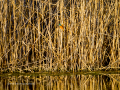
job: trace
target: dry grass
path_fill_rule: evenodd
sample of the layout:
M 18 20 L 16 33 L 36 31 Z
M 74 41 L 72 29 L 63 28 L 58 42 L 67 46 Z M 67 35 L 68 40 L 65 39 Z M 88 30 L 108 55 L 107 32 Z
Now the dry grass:
M 119 69 L 120 65 L 120 7 L 120 1 L 118 0 L 65 0 L 67 1 L 61 0 L 20 0 L 12 0 L 6 1 L 8 0 L 2 0 L 0 3 L 0 27 L 1 25 L 0 32 L 0 68 L 1 72 L 6 71 L 28 71 L 32 72 L 39 71 L 72 71 L 74 72 L 84 70 L 100 70 L 104 69 L 107 70 L 115 69 Z M 63 24 L 64 30 L 59 29 L 59 23 Z

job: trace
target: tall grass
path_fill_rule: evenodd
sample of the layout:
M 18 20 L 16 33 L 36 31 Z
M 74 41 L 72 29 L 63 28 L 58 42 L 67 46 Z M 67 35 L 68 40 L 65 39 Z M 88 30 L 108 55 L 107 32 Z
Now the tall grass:
M 120 0 L 65 0 L 67 1 L 61 0 L 0 0 L 0 24 L 1 28 L 0 33 L 0 68 L 1 72 L 6 71 L 21 71 L 19 72 L 25 71 L 29 72 L 48 71 L 72 71 L 74 72 L 84 70 L 90 70 L 88 71 L 96 70 L 100 70 L 105 69 L 103 70 L 119 69 L 120 65 L 120 28 Z M 63 24 L 64 30 L 59 29 L 59 23 Z

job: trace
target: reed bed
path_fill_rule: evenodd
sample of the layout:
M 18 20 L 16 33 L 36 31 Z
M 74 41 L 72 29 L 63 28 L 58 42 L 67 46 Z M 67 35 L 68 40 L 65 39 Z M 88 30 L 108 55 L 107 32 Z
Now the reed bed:
M 0 61 L 0 72 L 31 72 L 50 71 L 54 72 L 55 71 L 73 71 L 73 72 L 85 70 L 93 71 L 98 70 L 103 70 L 120 69 L 120 0 L 1 0 L 0 3 Z M 63 24 L 64 30 L 60 29 L 59 24 Z

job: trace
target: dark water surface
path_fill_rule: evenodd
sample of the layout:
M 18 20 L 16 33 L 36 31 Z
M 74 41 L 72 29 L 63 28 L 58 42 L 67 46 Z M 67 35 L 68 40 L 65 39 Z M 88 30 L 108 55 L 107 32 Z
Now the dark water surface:
M 29 73 L 25 74 L 17 74 L 19 73 L 13 74 L 0 74 L 0 90 L 120 90 L 120 72 L 116 71 L 118 72 L 93 72 L 75 73 L 53 73 L 55 74 L 49 73 L 39 73 L 33 74 Z

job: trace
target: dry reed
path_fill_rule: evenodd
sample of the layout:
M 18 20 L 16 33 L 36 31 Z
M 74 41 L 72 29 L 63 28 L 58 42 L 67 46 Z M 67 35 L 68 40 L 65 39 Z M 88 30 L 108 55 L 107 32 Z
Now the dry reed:
M 91 71 L 96 70 L 103 70 L 120 69 L 120 11 L 120 0 L 1 0 L 0 3 L 0 61 L 0 68 L 1 72 L 29 72 L 52 71 L 72 71 L 74 72 L 83 70 L 87 70 Z M 63 24 L 65 30 L 62 30 L 58 27 L 59 23 Z

